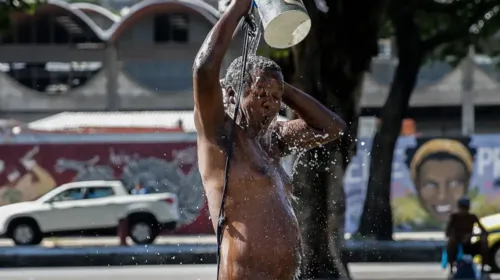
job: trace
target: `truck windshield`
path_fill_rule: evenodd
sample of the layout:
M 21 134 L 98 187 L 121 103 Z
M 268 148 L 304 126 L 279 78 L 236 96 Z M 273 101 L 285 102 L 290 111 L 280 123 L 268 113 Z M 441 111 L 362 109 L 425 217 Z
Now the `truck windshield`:
M 55 188 L 36 200 L 36 201 L 40 202 L 44 202 L 43 203 L 48 201 L 62 192 L 64 192 L 61 189 Z

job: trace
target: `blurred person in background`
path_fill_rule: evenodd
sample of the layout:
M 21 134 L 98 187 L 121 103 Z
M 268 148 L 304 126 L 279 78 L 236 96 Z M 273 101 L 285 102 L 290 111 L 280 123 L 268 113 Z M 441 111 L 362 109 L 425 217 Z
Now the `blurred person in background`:
M 468 197 L 463 197 L 458 200 L 458 209 L 455 213 L 451 214 L 446 230 L 446 235 L 448 238 L 447 247 L 448 261 L 450 265 L 450 273 L 453 273 L 453 264 L 457 261 L 458 247 L 460 244 L 463 249 L 463 253 L 474 256 L 477 255 L 481 255 L 482 261 L 481 271 L 484 272 L 485 265 L 489 263 L 488 244 L 487 240 L 488 232 L 480 222 L 477 216 L 469 211 L 470 209 L 470 201 Z M 479 241 L 473 244 L 471 240 L 473 234 L 473 230 L 475 223 L 481 229 L 481 236 Z
M 136 182 L 134 189 L 132 189 L 131 194 L 136 195 L 143 194 L 147 194 L 148 192 L 149 191 L 145 188 L 144 188 L 140 182 Z

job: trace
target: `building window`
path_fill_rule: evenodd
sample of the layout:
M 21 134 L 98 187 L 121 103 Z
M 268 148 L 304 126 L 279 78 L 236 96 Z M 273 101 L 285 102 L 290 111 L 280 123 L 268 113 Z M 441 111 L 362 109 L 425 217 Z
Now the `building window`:
M 170 42 L 181 43 L 187 43 L 189 38 L 189 31 L 188 16 L 184 14 L 157 14 L 154 19 L 154 41 L 158 43 L 166 43 Z
M 170 22 L 169 15 L 167 14 L 159 14 L 154 17 L 154 41 L 158 43 L 165 43 L 170 41 Z
M 184 14 L 172 14 L 171 17 L 172 39 L 175 42 L 179 42 L 183 43 L 188 41 L 188 16 Z

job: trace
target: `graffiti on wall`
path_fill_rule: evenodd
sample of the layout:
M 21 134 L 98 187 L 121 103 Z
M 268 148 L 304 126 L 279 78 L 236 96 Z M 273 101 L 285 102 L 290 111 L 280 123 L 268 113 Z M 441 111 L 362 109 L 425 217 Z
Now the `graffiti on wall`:
M 4 178 L 1 183 L 0 192 L 0 206 L 17 202 L 33 200 L 54 188 L 57 184 L 52 175 L 42 166 L 38 162 L 35 157 L 39 152 L 39 147 L 37 146 L 32 147 L 15 160 L 10 161 L 4 155 L 0 161 L 0 173 Z
M 196 148 L 190 143 L 175 143 L 141 144 L 63 144 L 51 145 L 47 144 L 39 145 L 0 145 L 0 205 L 36 199 L 59 185 L 69 182 L 95 180 L 121 180 L 126 188 L 130 190 L 138 183 L 152 192 L 172 192 L 178 196 L 181 216 L 181 232 L 188 230 L 205 234 L 211 230 L 206 211 L 206 202 L 196 162 Z
M 393 216 L 396 231 L 419 231 L 442 230 L 445 225 L 450 213 L 456 210 L 456 205 L 459 198 L 465 195 L 472 200 L 471 210 L 480 217 L 500 212 L 500 136 L 492 135 L 482 135 L 468 138 L 427 138 L 401 137 L 398 141 L 394 156 L 391 189 Z M 346 173 L 344 184 L 347 199 L 346 232 L 353 232 L 357 229 L 366 193 L 366 187 L 369 166 L 370 140 L 360 139 L 358 143 L 358 153 L 353 159 Z
M 187 141 L 175 143 L 120 143 L 98 144 L 42 144 L 38 145 L 18 144 L 0 146 L 0 205 L 36 199 L 59 185 L 74 181 L 120 179 L 129 190 L 138 182 L 152 192 L 172 192 L 178 195 L 182 226 L 176 233 L 208 234 L 213 233 L 199 173 L 197 168 L 195 143 Z M 472 199 L 472 211 L 481 216 L 500 212 L 500 135 L 479 135 L 468 138 L 445 139 L 402 137 L 398 140 L 394 156 L 391 189 L 393 213 L 396 231 L 419 231 L 442 230 L 449 214 L 455 210 L 456 202 L 463 194 Z M 346 232 L 353 232 L 357 229 L 366 193 L 371 143 L 369 139 L 359 139 L 358 152 L 349 165 L 344 178 L 344 186 L 347 198 Z

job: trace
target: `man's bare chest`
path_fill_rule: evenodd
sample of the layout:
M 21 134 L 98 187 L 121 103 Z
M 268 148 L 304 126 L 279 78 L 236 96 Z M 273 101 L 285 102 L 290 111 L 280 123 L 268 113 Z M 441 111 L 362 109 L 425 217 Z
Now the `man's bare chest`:
M 229 179 L 233 186 L 244 188 L 248 190 L 257 192 L 262 191 L 265 193 L 276 191 L 287 190 L 292 181 L 284 170 L 282 166 L 279 158 L 273 158 L 263 151 L 256 152 L 247 150 L 243 150 L 238 153 L 236 150 L 234 159 L 231 164 Z
M 277 188 L 280 189 L 288 189 L 291 184 L 291 180 L 283 168 L 279 157 L 274 157 L 260 146 L 252 145 L 235 145 L 233 151 L 229 168 L 229 184 L 231 189 L 244 189 L 250 191 L 254 190 L 257 191 L 262 188 L 269 189 Z M 210 184 L 214 187 L 218 186 L 222 187 L 225 179 L 226 155 L 222 148 L 218 148 L 212 145 L 203 145 L 199 150 L 199 159 L 203 159 L 199 163 L 202 177 L 215 184 Z

